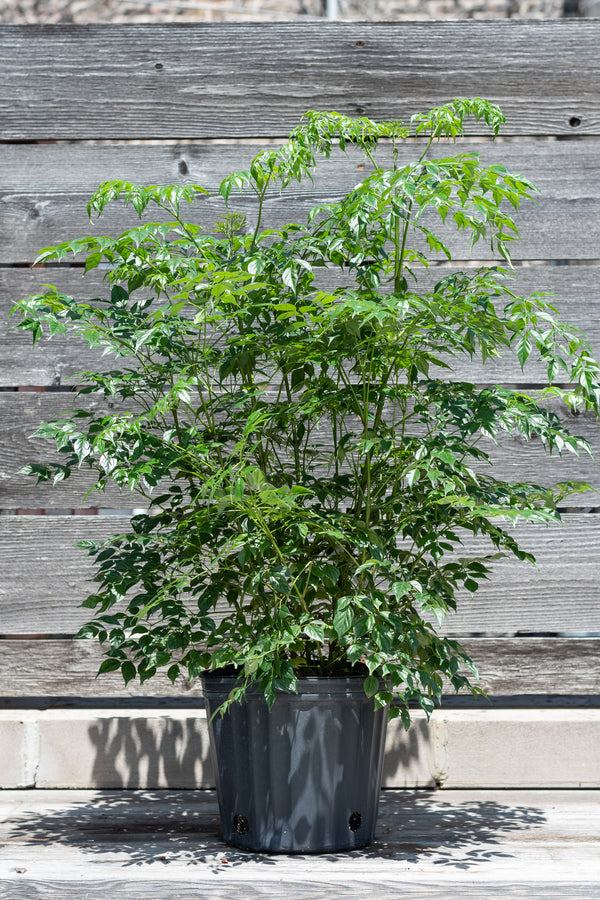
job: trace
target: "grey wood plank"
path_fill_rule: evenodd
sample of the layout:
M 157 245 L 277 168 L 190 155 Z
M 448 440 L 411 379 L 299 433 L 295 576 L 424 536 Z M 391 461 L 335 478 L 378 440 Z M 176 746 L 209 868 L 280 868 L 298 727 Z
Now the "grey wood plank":
M 131 681 L 126 687 L 119 674 L 104 674 L 96 681 L 96 674 L 103 658 L 98 644 L 92 641 L 30 636 L 0 640 L 0 697 L 15 698 L 21 701 L 42 696 L 51 704 L 53 697 L 109 700 L 128 699 L 167 698 L 173 701 L 194 701 L 203 695 L 198 681 L 191 683 L 183 676 L 173 685 L 162 672 L 143 685 Z M 493 698 L 538 697 L 542 706 L 548 694 L 582 698 L 600 693 L 600 638 L 557 638 L 523 637 L 502 638 L 464 637 L 461 641 L 478 666 L 484 690 Z M 486 708 L 486 702 L 481 700 L 481 709 Z
M 396 900 L 399 896 L 422 900 L 453 900 L 457 896 L 479 900 L 496 900 L 500 896 L 517 900 L 556 900 L 556 886 L 530 882 L 515 883 L 495 882 L 474 885 L 470 883 L 455 882 L 447 886 L 414 882 L 402 886 L 400 895 L 397 879 L 385 884 L 378 879 L 374 881 L 362 880 L 358 883 L 337 884 L 312 882 L 304 887 L 296 881 L 288 886 L 280 882 L 277 886 L 277 897 L 283 900 L 330 900 L 332 893 L 343 900 L 364 900 L 367 890 L 370 900 Z M 230 900 L 239 885 L 223 881 L 216 885 L 198 887 L 183 881 L 143 881 L 145 900 Z M 0 899 L 7 900 L 61 900 L 68 896 L 75 897 L 74 891 L 81 887 L 81 882 L 62 881 L 44 882 L 20 879 L 20 882 L 0 879 Z M 105 900 L 107 893 L 116 900 L 139 900 L 140 880 L 125 881 L 106 880 L 85 883 L 85 900 Z M 576 900 L 597 900 L 600 896 L 600 886 L 592 883 L 560 886 L 561 897 Z M 243 898 L 273 898 L 273 885 L 255 881 L 243 887 Z
M 379 117 L 402 118 L 453 97 L 477 93 L 502 103 L 510 117 L 512 133 L 599 133 L 598 23 L 582 20 L 531 23 L 499 22 L 339 23 L 195 26 L 8 26 L 1 30 L 2 52 L 0 107 L 4 139 L 195 137 L 286 134 L 302 111 L 313 106 Z
M 521 636 L 508 638 L 463 637 L 460 641 L 478 667 L 482 687 L 490 697 L 508 697 L 520 694 L 529 695 L 559 694 L 564 695 L 597 695 L 600 691 L 600 638 L 550 638 Z
M 109 402 L 95 395 L 81 397 L 71 393 L 0 392 L 0 421 L 6 439 L 0 443 L 0 509 L 37 508 L 126 508 L 145 506 L 143 498 L 115 488 L 84 496 L 94 483 L 94 475 L 83 470 L 75 472 L 69 479 L 54 486 L 48 483 L 37 485 L 35 478 L 16 474 L 23 465 L 50 461 L 61 462 L 61 454 L 55 451 L 51 441 L 29 438 L 38 426 L 57 417 L 68 409 L 84 409 L 99 415 L 110 414 L 124 405 L 114 401 Z M 593 458 L 586 454 L 578 456 L 568 452 L 561 456 L 546 454 L 539 440 L 526 443 L 518 436 L 502 435 L 496 445 L 490 438 L 480 445 L 490 455 L 495 467 L 490 472 L 500 479 L 528 480 L 549 485 L 568 480 L 588 481 L 595 489 L 600 489 L 600 476 L 596 460 L 600 457 L 600 427 L 593 416 L 574 416 L 555 402 L 551 407 L 558 413 L 571 432 L 585 438 L 591 446 Z M 568 503 L 577 507 L 595 505 L 596 497 L 592 491 L 572 496 Z
M 382 791 L 376 837 L 371 847 L 348 854 L 327 854 L 310 857 L 245 853 L 226 846 L 220 838 L 214 791 L 7 791 L 2 793 L 2 887 L 5 898 L 84 897 L 154 898 L 161 900 L 200 898 L 262 897 L 304 900 L 335 897 L 386 900 L 405 896 L 422 900 L 465 897 L 483 899 L 503 897 L 548 900 L 557 896 L 592 900 L 600 896 L 596 874 L 599 834 L 597 794 L 593 791 L 423 791 Z
M 600 632 L 600 542 L 599 538 L 600 518 L 597 514 L 588 515 L 568 514 L 563 516 L 563 526 L 554 528 L 535 525 L 517 525 L 511 532 L 523 548 L 533 553 L 536 558 L 536 565 L 521 564 L 509 558 L 493 563 L 491 576 L 471 598 L 462 593 L 458 595 L 458 611 L 445 620 L 445 633 L 457 635 L 471 634 L 508 635 L 546 632 L 568 634 Z M 479 539 L 465 540 L 464 553 L 481 551 L 485 547 Z
M 106 296 L 107 288 L 101 272 L 94 270 L 83 279 L 81 269 L 61 266 L 38 268 L 0 268 L 0 386 L 39 385 L 63 385 L 72 374 L 95 365 L 110 367 L 113 363 L 102 358 L 99 350 L 90 350 L 84 343 L 56 336 L 51 341 L 43 340 L 32 348 L 30 335 L 16 328 L 17 319 L 10 320 L 10 311 L 14 303 L 25 295 L 39 293 L 47 282 L 76 297 Z M 510 288 L 525 295 L 539 290 L 557 295 L 552 301 L 566 321 L 578 326 L 586 332 L 595 355 L 600 357 L 600 316 L 597 309 L 600 298 L 600 268 L 593 265 L 519 265 Z M 544 371 L 528 363 L 524 374 L 516 362 L 502 360 L 489 362 L 483 370 L 477 371 L 471 363 L 459 361 L 457 368 L 458 376 L 486 381 L 523 382 L 537 382 L 544 379 Z M 348 281 L 345 273 L 335 271 L 319 273 L 319 286 L 332 290 Z M 424 290 L 430 289 L 443 274 L 452 270 L 445 266 L 435 266 L 418 282 Z
M 129 518 L 125 516 L 98 517 L 94 516 L 1 516 L 0 528 L 3 564 L 2 592 L 0 599 L 9 607 L 0 613 L 1 633 L 33 634 L 48 633 L 71 634 L 75 632 L 84 618 L 78 607 L 86 595 L 92 592 L 93 568 L 85 552 L 75 545 L 82 539 L 101 540 L 128 527 Z M 20 610 L 15 617 L 9 610 L 15 601 Z
M 131 682 L 126 686 L 120 676 L 113 673 L 103 674 L 97 681 L 96 676 L 102 660 L 101 648 L 95 641 L 60 638 L 28 638 L 0 639 L 1 652 L 0 673 L 0 697 L 14 697 L 22 699 L 29 697 L 65 697 L 115 699 L 162 697 L 174 700 L 201 698 L 202 694 L 199 683 L 192 684 L 182 676 L 174 684 L 166 677 L 166 673 L 159 672 L 151 681 L 143 684 Z
M 537 567 L 507 559 L 494 563 L 494 575 L 471 597 L 466 595 L 461 601 L 461 611 L 447 620 L 445 628 L 449 634 L 513 635 L 518 632 L 581 634 L 600 631 L 600 604 L 597 597 L 600 580 L 600 513 L 588 514 L 565 514 L 563 527 L 550 528 L 525 524 L 517 526 L 511 533 L 538 559 Z M 127 517 L 120 516 L 0 516 L 0 550 L 4 571 L 0 601 L 0 635 L 73 634 L 88 617 L 87 611 L 79 609 L 79 604 L 94 588 L 89 582 L 93 569 L 85 553 L 76 547 L 76 542 L 83 539 L 102 539 L 127 528 Z M 466 555 L 470 549 L 487 552 L 480 542 L 466 540 L 460 552 Z
M 107 210 L 100 225 L 90 225 L 86 219 L 85 207 L 89 196 L 66 191 L 60 198 L 48 195 L 42 200 L 37 196 L 17 194 L 3 200 L 0 222 L 0 263 L 32 263 L 41 248 L 88 235 L 117 234 L 135 223 L 117 210 Z M 510 248 L 514 260 L 560 259 L 585 260 L 594 259 L 597 251 L 598 223 L 598 200 L 594 197 L 568 200 L 541 199 L 536 205 L 523 208 L 515 218 L 522 238 Z M 265 201 L 264 208 L 269 227 L 278 228 L 290 222 L 304 222 L 310 210 L 324 198 L 317 196 L 299 197 L 274 195 Z M 494 258 L 488 246 L 481 241 L 471 251 L 470 236 L 463 232 L 453 233 L 443 229 L 439 231 L 455 259 L 490 260 Z M 223 203 L 207 197 L 200 208 L 188 215 L 186 220 L 210 229 L 216 218 L 224 214 Z M 243 197 L 234 201 L 233 210 L 246 215 L 250 226 L 254 224 L 256 210 L 251 198 Z M 437 223 L 432 216 L 423 216 L 423 223 L 434 229 Z M 424 242 L 419 239 L 410 244 L 417 249 L 424 249 Z M 445 256 L 440 252 L 433 259 L 443 262 Z M 341 192 L 328 198 L 332 200 L 342 196 Z
M 99 372 L 114 367 L 114 357 L 102 357 L 100 349 L 91 349 L 82 341 L 69 339 L 62 335 L 42 340 L 33 348 L 30 335 L 16 328 L 16 318 L 9 324 L 10 309 L 20 296 L 41 291 L 45 283 L 55 284 L 81 299 L 94 296 L 98 290 L 102 290 L 101 280 L 98 276 L 82 281 L 81 276 L 71 269 L 61 267 L 42 269 L 0 269 L 0 387 L 73 385 L 74 374 L 99 366 Z M 514 357 L 489 360 L 484 367 L 479 362 L 460 359 L 452 361 L 455 377 L 482 383 L 527 384 L 536 385 L 545 381 L 545 368 L 533 360 L 528 361 L 523 372 Z M 594 277 L 600 270 L 590 266 L 535 267 L 519 267 L 516 271 L 517 278 L 511 287 L 518 292 L 523 277 L 523 295 L 534 290 L 563 289 L 568 297 L 569 273 L 573 272 L 574 294 L 591 292 Z M 565 321 L 581 329 L 586 333 L 594 354 L 600 358 L 600 317 L 598 313 L 599 300 L 593 298 L 588 300 L 551 300 Z M 345 273 L 323 277 L 321 287 L 331 290 L 348 282 Z M 447 269 L 434 267 L 430 272 L 424 287 L 430 288 Z M 6 293 L 1 295 L 3 280 Z M 107 296 L 105 287 L 100 296 Z
M 424 900 L 454 900 L 456 890 L 460 890 L 462 897 L 475 897 L 479 900 L 495 900 L 500 894 L 509 898 L 537 898 L 541 900 L 555 900 L 556 895 L 554 887 L 540 887 L 532 884 L 510 885 L 496 883 L 484 886 L 454 885 L 450 888 L 413 884 L 402 891 L 402 896 Z M 215 887 L 199 888 L 180 881 L 176 882 L 144 881 L 144 898 L 152 900 L 230 900 L 234 886 L 222 882 Z M 74 896 L 75 885 L 71 881 L 42 882 L 29 880 L 18 883 L 2 879 L 0 883 L 0 899 L 5 900 L 61 900 L 68 896 Z M 116 900 L 138 900 L 140 887 L 139 881 L 96 881 L 86 882 L 85 893 L 86 900 L 104 900 L 108 893 Z M 296 900 L 330 900 L 332 893 L 332 884 L 317 884 L 313 882 L 304 893 L 297 883 L 292 886 L 292 894 L 282 885 L 278 885 L 278 898 L 292 897 Z M 399 896 L 397 887 L 393 883 L 388 887 L 379 883 L 368 885 L 369 897 L 375 900 L 395 900 Z M 561 886 L 561 896 L 593 900 L 600 896 L 600 888 L 596 891 L 594 885 L 573 888 Z M 336 896 L 358 900 L 364 899 L 366 887 L 363 883 L 353 887 L 347 885 L 335 886 Z M 273 897 L 271 886 L 255 882 L 244 889 L 244 898 Z
M 60 197 L 68 191 L 78 194 L 90 194 L 105 180 L 120 179 L 142 184 L 199 184 L 216 193 L 222 179 L 234 171 L 247 169 L 254 156 L 262 150 L 282 146 L 284 139 L 256 139 L 81 142 L 75 141 L 3 145 L 1 191 L 7 200 L 14 194 L 36 197 Z M 600 140 L 591 136 L 582 140 L 562 141 L 548 137 L 512 138 L 501 133 L 495 141 L 462 138 L 453 143 L 434 143 L 428 153 L 430 160 L 456 154 L 478 154 L 483 165 L 504 164 L 509 171 L 531 180 L 542 196 L 551 199 L 588 199 L 600 196 Z M 306 182 L 300 187 L 293 183 L 286 191 L 299 198 L 326 197 L 349 190 L 373 171 L 373 166 L 359 149 L 349 145 L 344 152 L 337 152 L 329 159 L 319 158 L 314 183 Z M 397 164 L 401 167 L 417 161 L 426 144 L 424 138 L 398 144 Z M 390 144 L 382 140 L 374 155 L 381 166 L 392 166 L 392 154 Z M 83 223 L 89 222 L 83 206 Z M 130 219 L 136 218 L 130 209 Z
M 95 483 L 94 474 L 80 469 L 66 480 L 57 484 L 36 484 L 36 478 L 17 474 L 24 465 L 52 461 L 62 463 L 61 454 L 54 449 L 52 441 L 30 437 L 40 424 L 55 419 L 67 410 L 84 409 L 97 415 L 105 415 L 122 408 L 122 404 L 106 401 L 100 395 L 82 396 L 72 393 L 0 392 L 0 423 L 5 438 L 0 444 L 0 509 L 78 509 L 117 508 L 126 509 L 146 507 L 146 500 L 128 490 L 120 491 L 115 485 L 103 492 L 95 491 L 85 496 Z
M 564 304 L 571 304 L 577 301 L 586 301 L 576 306 L 565 306 L 563 311 L 566 317 L 575 320 L 578 316 L 578 311 L 591 307 L 591 312 L 586 329 L 591 329 L 596 318 L 593 303 L 600 301 L 600 266 L 586 261 L 564 261 L 560 264 L 542 261 L 524 261 L 516 264 L 511 283 L 514 290 L 525 295 L 538 291 L 554 294 Z M 10 266 L 0 267 L 0 335 L 4 335 L 12 305 L 21 297 L 41 292 L 45 283 L 50 282 L 66 293 L 75 296 L 93 295 L 100 291 L 107 291 L 103 271 L 96 269 L 84 275 L 81 267 L 66 265 L 55 267 L 27 267 Z M 442 276 L 459 268 L 460 262 L 454 267 L 443 264 L 433 266 L 419 277 L 419 285 L 429 291 Z M 318 273 L 319 283 L 328 289 L 334 289 L 342 280 L 342 273 L 336 269 L 330 272 L 324 271 Z
M 117 233 L 135 220 L 131 212 L 112 207 L 91 227 L 86 213 L 87 200 L 100 181 L 117 177 L 140 183 L 200 183 L 215 194 L 222 178 L 232 171 L 247 167 L 253 155 L 264 145 L 257 143 L 186 142 L 175 144 L 102 145 L 69 143 L 6 146 L 4 163 L 6 167 L 0 197 L 0 262 L 24 262 L 32 260 L 41 247 L 89 233 Z M 520 216 L 522 241 L 513 247 L 515 259 L 574 258 L 594 257 L 596 251 L 594 210 L 600 196 L 600 167 L 597 141 L 566 142 L 530 141 L 458 144 L 455 152 L 479 152 L 485 164 L 505 163 L 509 169 L 533 180 L 542 194 L 535 205 L 528 204 Z M 264 222 L 279 225 L 291 220 L 304 221 L 311 206 L 343 196 L 373 168 L 354 151 L 319 164 L 314 182 L 290 186 L 282 198 L 276 190 L 269 195 Z M 209 228 L 223 211 L 223 201 L 203 198 L 189 218 Z M 231 204 L 247 214 L 253 226 L 257 207 L 251 198 L 234 197 Z M 415 159 L 419 151 L 412 144 L 402 146 L 399 158 L 401 165 Z M 452 242 L 458 257 L 469 256 L 467 236 L 459 236 Z M 430 156 L 443 156 L 450 152 L 446 146 L 433 147 Z M 490 255 L 480 243 L 475 252 L 484 259 Z M 387 147 L 379 154 L 383 164 L 390 162 Z

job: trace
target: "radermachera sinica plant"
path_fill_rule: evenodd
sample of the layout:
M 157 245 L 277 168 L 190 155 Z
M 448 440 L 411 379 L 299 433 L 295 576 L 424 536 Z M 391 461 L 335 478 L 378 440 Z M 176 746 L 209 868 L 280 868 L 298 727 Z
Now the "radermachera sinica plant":
M 581 333 L 559 322 L 545 296 L 519 297 L 510 275 L 510 243 L 518 238 L 513 212 L 535 192 L 530 182 L 498 165 L 488 166 L 456 144 L 468 116 L 486 123 L 495 136 L 504 120 L 500 109 L 485 101 L 460 99 L 403 123 L 353 119 L 331 112 L 308 112 L 283 147 L 263 151 L 219 186 L 224 212 L 210 231 L 190 222 L 209 191 L 197 185 L 140 186 L 120 181 L 104 182 L 89 201 L 89 214 L 99 217 L 110 202 L 132 207 L 141 221 L 117 237 L 89 236 L 42 250 L 38 264 L 84 256 L 86 271 L 106 266 L 106 296 L 80 300 L 52 288 L 18 303 L 21 323 L 34 337 L 64 332 L 105 350 L 104 365 L 78 375 L 75 390 L 123 400 L 118 412 L 69 411 L 36 433 L 55 441 L 63 459 L 26 468 L 41 481 L 60 481 L 81 468 L 92 469 L 99 492 L 112 482 L 139 496 L 132 505 L 148 509 L 132 518 L 129 530 L 101 544 L 82 542 L 96 562 L 96 589 L 84 603 L 95 615 L 80 633 L 103 641 L 106 657 L 100 671 L 120 670 L 125 680 L 149 678 L 163 666 L 172 680 L 211 668 L 236 666 L 241 676 L 234 700 L 257 681 L 271 703 L 277 690 L 293 691 L 302 675 L 364 673 L 366 692 L 408 724 L 413 703 L 430 712 L 446 685 L 478 693 L 475 667 L 459 644 L 438 634 L 436 624 L 455 608 L 458 590 L 475 591 L 499 553 L 531 560 L 510 532 L 513 521 L 554 522 L 560 498 L 585 486 L 573 483 L 549 487 L 497 479 L 482 442 L 504 431 L 539 438 L 550 452 L 588 450 L 543 404 L 544 397 L 561 397 L 572 406 L 599 411 L 598 368 Z M 268 197 L 308 178 L 319 161 L 349 149 L 364 153 L 366 178 L 344 197 L 311 210 L 307 221 L 273 228 L 265 219 Z M 543 361 L 549 384 L 536 398 L 502 386 L 483 387 L 457 378 L 452 368 L 460 358 L 486 360 L 504 353 Z M 457 230 L 490 247 L 497 264 L 474 268 L 431 267 L 430 262 L 453 262 L 448 244 Z M 489 538 L 489 554 L 475 557 L 460 547 L 472 534 Z M 414 162 L 400 162 L 399 146 L 414 137 Z M 253 211 L 244 216 L 234 208 L 240 193 L 254 199 Z

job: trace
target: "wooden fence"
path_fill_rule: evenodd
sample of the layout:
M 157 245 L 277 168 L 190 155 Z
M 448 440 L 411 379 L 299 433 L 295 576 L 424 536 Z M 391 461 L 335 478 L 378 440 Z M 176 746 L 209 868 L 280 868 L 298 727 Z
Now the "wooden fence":
M 533 180 L 544 193 L 520 217 L 523 242 L 514 250 L 523 290 L 553 290 L 568 319 L 588 331 L 597 355 L 600 350 L 600 21 L 539 22 L 170 26 L 0 27 L 0 420 L 2 439 L 0 443 L 0 694 L 11 706 L 120 702 L 173 703 L 198 698 L 197 686 L 160 680 L 125 688 L 117 676 L 94 678 L 101 657 L 95 644 L 71 639 L 85 617 L 78 605 L 86 594 L 87 561 L 74 546 L 76 540 L 108 534 L 120 523 L 117 515 L 52 515 L 58 510 L 80 510 L 86 479 L 51 490 L 12 474 L 24 463 L 47 455 L 47 448 L 26 438 L 39 422 L 72 405 L 67 377 L 89 361 L 91 351 L 56 339 L 34 351 L 27 336 L 7 330 L 10 304 L 46 281 L 79 291 L 81 271 L 67 265 L 51 271 L 30 268 L 38 248 L 90 231 L 84 204 L 101 179 L 118 177 L 146 183 L 195 182 L 214 188 L 229 169 L 242 167 L 263 142 L 285 137 L 307 108 L 336 109 L 343 113 L 402 119 L 459 95 L 481 95 L 501 104 L 508 119 L 502 141 L 491 146 L 474 127 L 471 139 L 486 160 L 499 160 Z M 521 527 L 517 529 L 538 559 L 537 569 L 506 561 L 497 565 L 497 578 L 468 601 L 448 625 L 480 663 L 484 685 L 499 703 L 544 705 L 560 696 L 562 704 L 595 705 L 600 688 L 600 500 L 589 492 L 564 513 L 564 528 Z M 597 467 L 587 458 L 557 459 L 507 437 L 495 451 L 499 472 L 549 481 L 582 477 L 600 486 Z M 285 203 L 273 196 L 269 212 L 275 221 L 299 216 L 320 199 L 338 196 L 361 176 L 351 153 L 345 163 L 320 175 L 312 186 L 298 188 Z M 533 387 L 540 377 L 535 367 L 522 373 L 512 365 L 494 364 L 480 378 Z M 600 429 L 595 421 L 581 416 L 572 426 L 600 453 Z M 133 505 L 130 498 L 108 493 L 85 502 L 124 511 Z M 126 217 L 114 211 L 101 222 L 102 231 L 126 225 Z M 217 210 L 209 201 L 202 209 L 209 221 Z M 21 514 L 43 508 L 46 515 Z

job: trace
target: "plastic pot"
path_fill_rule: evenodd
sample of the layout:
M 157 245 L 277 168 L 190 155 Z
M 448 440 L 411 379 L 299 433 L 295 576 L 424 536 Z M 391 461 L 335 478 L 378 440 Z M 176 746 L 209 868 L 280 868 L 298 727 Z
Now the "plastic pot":
M 236 676 L 207 673 L 203 677 L 210 733 L 211 754 L 214 767 L 224 840 L 239 849 L 276 853 L 318 853 L 350 850 L 366 846 L 374 837 L 379 796 L 387 717 L 385 709 L 375 709 L 373 700 L 365 696 L 362 677 L 314 678 L 299 679 L 298 694 L 280 693 L 270 711 L 261 693 L 250 689 L 243 704 L 233 704 L 224 716 L 212 714 L 225 701 L 236 682 Z

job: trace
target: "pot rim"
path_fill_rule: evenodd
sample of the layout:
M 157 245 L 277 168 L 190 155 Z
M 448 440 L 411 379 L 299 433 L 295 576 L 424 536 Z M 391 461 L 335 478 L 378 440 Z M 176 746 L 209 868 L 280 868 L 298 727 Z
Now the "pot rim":
M 362 674 L 342 676 L 309 676 L 299 677 L 296 691 L 277 690 L 276 695 L 284 698 L 338 695 L 361 695 L 366 700 L 370 700 L 365 693 L 363 687 L 367 674 Z M 239 682 L 241 676 L 230 674 L 225 675 L 216 671 L 208 671 L 201 675 L 205 695 L 217 695 L 228 694 Z M 264 698 L 263 692 L 257 684 L 253 684 L 247 687 L 246 698 Z

